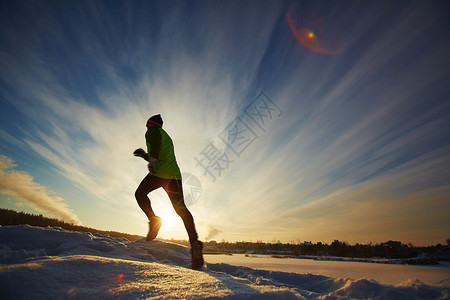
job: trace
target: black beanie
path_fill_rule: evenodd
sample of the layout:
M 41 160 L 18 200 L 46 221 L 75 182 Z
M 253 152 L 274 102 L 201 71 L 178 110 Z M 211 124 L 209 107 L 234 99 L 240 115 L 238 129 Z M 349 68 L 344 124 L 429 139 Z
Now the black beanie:
M 163 122 L 163 121 L 160 114 L 150 117 L 149 120 L 147 122 L 147 126 L 152 126 L 162 128 Z

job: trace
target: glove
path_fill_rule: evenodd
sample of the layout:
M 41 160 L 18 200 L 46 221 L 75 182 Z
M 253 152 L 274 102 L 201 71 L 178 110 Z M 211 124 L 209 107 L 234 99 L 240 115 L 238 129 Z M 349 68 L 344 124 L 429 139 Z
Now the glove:
M 145 158 L 147 155 L 147 153 L 142 148 L 138 148 L 140 149 L 137 149 L 133 152 L 134 156 Z

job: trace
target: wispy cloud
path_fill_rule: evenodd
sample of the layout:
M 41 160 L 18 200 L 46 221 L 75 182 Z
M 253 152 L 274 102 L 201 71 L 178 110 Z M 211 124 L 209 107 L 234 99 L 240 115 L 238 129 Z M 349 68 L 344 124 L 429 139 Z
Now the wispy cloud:
M 161 113 L 165 122 L 164 127 L 174 139 L 177 157 L 184 172 L 195 169 L 193 157 L 233 119 L 243 95 L 251 89 L 258 67 L 267 47 L 279 12 L 276 4 L 263 19 L 256 11 L 243 11 L 241 6 L 227 6 L 229 14 L 224 15 L 222 10 L 210 9 L 193 12 L 198 16 L 191 18 L 187 27 L 183 17 L 186 12 L 182 7 L 161 6 L 168 21 L 157 25 L 157 34 L 148 30 L 148 24 L 136 25 L 136 19 L 124 19 L 125 26 L 139 26 L 134 33 L 119 39 L 114 28 L 116 19 L 106 13 L 102 3 L 98 6 L 84 6 L 75 18 L 62 20 L 43 6 L 38 15 L 29 9 L 26 29 L 34 42 L 18 37 L 15 43 L 20 52 L 5 51 L 1 64 L 5 67 L 2 76 L 13 90 L 19 91 L 21 101 L 17 101 L 17 95 L 5 99 L 27 116 L 31 128 L 23 137 L 23 142 L 37 154 L 51 164 L 55 170 L 79 187 L 112 206 L 118 206 L 137 211 L 137 206 L 133 197 L 135 188 L 146 173 L 145 164 L 131 155 L 134 148 L 145 147 L 145 122 L 152 114 Z M 39 50 L 42 44 L 59 51 L 52 56 Z M 71 28 L 76 42 L 68 40 L 66 28 Z M 238 40 L 243 42 L 236 44 L 236 31 L 240 26 Z M 31 62 L 25 73 L 23 61 Z M 51 40 L 41 33 L 52 32 Z M 231 22 L 227 16 L 233 15 L 236 22 Z M 252 41 L 242 48 L 244 41 Z
M 76 214 L 71 210 L 68 207 L 62 198 L 38 183 L 34 182 L 34 178 L 26 172 L 13 170 L 12 168 L 16 166 L 11 159 L 0 154 L 0 193 L 6 195 L 14 197 L 19 200 L 25 202 L 30 206 L 39 211 L 51 214 L 65 221 L 73 223 L 77 225 L 81 223 Z
M 448 155 L 448 116 L 441 111 L 449 111 L 448 102 L 441 102 L 439 98 L 446 97 L 443 89 L 433 89 L 432 86 L 444 86 L 449 74 L 448 69 L 437 67 L 449 58 L 444 53 L 450 50 L 448 41 L 429 36 L 429 42 L 408 57 L 404 55 L 406 47 L 421 43 L 425 33 L 431 33 L 437 24 L 429 7 L 411 5 L 399 17 L 389 21 L 389 31 L 381 31 L 361 48 L 358 43 L 369 30 L 375 30 L 375 23 L 349 40 L 348 50 L 352 56 L 325 60 L 329 63 L 318 63 L 320 57 L 309 57 L 288 77 L 283 77 L 286 81 L 273 97 L 284 109 L 284 114 L 232 168 L 222 182 L 226 188 L 216 185 L 205 191 L 205 199 L 221 198 L 221 204 L 214 201 L 203 205 L 211 220 L 219 220 L 221 229 L 238 239 L 252 239 L 252 233 L 264 229 L 264 236 L 273 240 L 293 238 L 332 241 L 335 237 L 353 241 L 380 241 L 394 237 L 424 244 L 427 240 L 442 241 L 446 228 L 450 225 L 441 209 L 448 209 L 449 190 L 446 184 L 450 179 L 450 174 L 442 167 L 450 163 Z M 362 19 L 351 17 L 355 24 L 366 25 Z M 223 213 L 227 213 L 227 219 L 221 220 Z M 419 213 L 426 208 L 427 214 Z
M 218 8 L 215 4 L 200 5 L 195 9 L 190 6 L 150 3 L 151 8 L 138 10 L 125 1 L 118 15 L 111 14 L 117 7 L 109 7 L 107 2 L 79 6 L 74 2 L 64 9 L 41 5 L 40 10 L 25 9 L 26 21 L 20 26 L 27 35 L 17 34 L 13 19 L 0 29 L 6 47 L 0 48 L 1 101 L 7 101 L 25 116 L 18 125 L 20 135 L 1 128 L 0 138 L 8 142 L 8 148 L 27 149 L 49 163 L 60 174 L 110 208 L 133 215 L 130 222 L 145 223 L 133 196 L 136 186 L 146 173 L 145 163 L 132 156 L 134 148 L 145 147 L 144 134 L 147 117 L 160 112 L 164 119 L 164 127 L 174 139 L 176 155 L 182 170 L 197 175 L 203 173 L 193 158 L 218 136 L 242 111 L 257 91 L 265 90 L 284 111 L 215 183 L 202 177 L 202 200 L 191 208 L 198 222 L 201 237 L 209 233 L 230 239 L 293 239 L 293 236 L 312 240 L 364 236 L 353 229 L 361 220 L 353 211 L 378 211 L 371 224 L 364 227 L 375 236 L 374 225 L 400 213 L 402 205 L 407 202 L 432 208 L 441 205 L 446 191 L 444 183 L 450 175 L 438 166 L 449 161 L 445 153 L 449 104 L 438 100 L 445 96 L 441 88 L 449 74 L 444 62 L 450 49 L 448 41 L 432 34 L 437 22 L 434 11 L 424 4 L 412 5 L 381 22 L 359 6 L 346 8 L 342 16 L 334 13 L 348 28 L 341 28 L 346 35 L 346 47 L 339 55 L 327 58 L 308 52 L 293 39 L 284 15 L 288 5 L 271 1 L 255 6 L 253 2 L 228 3 Z M 403 217 L 391 222 L 391 233 L 404 231 L 404 237 L 418 231 Z M 377 202 L 387 206 L 393 213 L 387 217 L 377 208 Z M 153 201 L 163 200 L 164 194 L 151 194 Z M 77 15 L 64 10 L 77 5 Z M 432 195 L 430 203 L 423 201 L 428 191 Z

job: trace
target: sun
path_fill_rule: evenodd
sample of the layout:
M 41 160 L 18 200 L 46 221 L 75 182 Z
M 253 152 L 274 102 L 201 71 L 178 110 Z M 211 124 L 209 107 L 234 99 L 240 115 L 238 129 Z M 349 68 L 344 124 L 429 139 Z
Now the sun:
M 163 223 L 162 227 L 166 229 L 175 227 L 176 223 L 176 219 L 174 218 L 179 217 L 174 213 L 163 213 L 159 216 L 163 219 Z

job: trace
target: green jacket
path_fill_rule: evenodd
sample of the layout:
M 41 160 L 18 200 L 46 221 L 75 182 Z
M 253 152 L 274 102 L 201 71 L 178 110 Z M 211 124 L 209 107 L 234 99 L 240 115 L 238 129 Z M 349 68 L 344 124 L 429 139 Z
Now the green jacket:
M 156 159 L 152 174 L 157 177 L 167 179 L 174 179 L 181 180 L 181 173 L 175 157 L 174 148 L 172 140 L 168 134 L 161 128 L 155 127 L 148 127 L 146 134 L 145 133 L 147 147 L 149 158 L 152 157 Z

